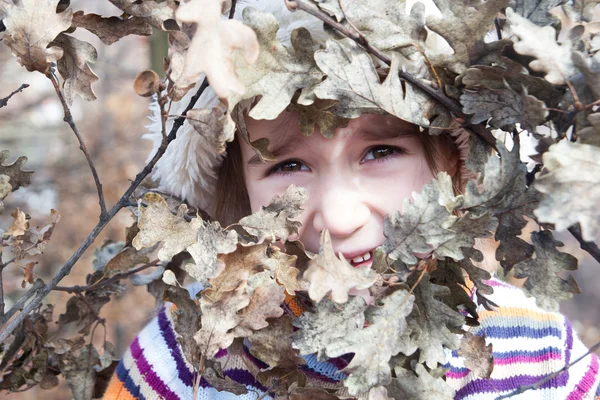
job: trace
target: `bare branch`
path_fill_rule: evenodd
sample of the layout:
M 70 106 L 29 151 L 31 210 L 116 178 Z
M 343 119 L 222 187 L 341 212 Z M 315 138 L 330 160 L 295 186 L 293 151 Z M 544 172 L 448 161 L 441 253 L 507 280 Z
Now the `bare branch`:
M 582 236 L 580 225 L 576 224 L 567 229 L 576 239 L 579 243 L 581 248 L 588 253 L 600 264 L 600 249 L 596 243 L 592 241 L 592 242 L 585 241 Z
M 391 58 L 376 48 L 372 46 L 360 32 L 351 31 L 320 10 L 318 7 L 303 0 L 285 0 L 287 5 L 290 10 L 302 10 L 316 17 L 337 30 L 342 34 L 354 41 L 366 51 L 370 53 L 388 65 L 391 65 Z M 463 113 L 461 105 L 445 95 L 440 89 L 435 89 L 431 86 L 423 82 L 406 71 L 399 70 L 399 76 L 427 94 L 459 118 L 463 119 L 468 121 L 469 117 Z M 484 126 L 467 124 L 470 129 L 493 147 L 496 148 L 496 139 Z
M 72 117 L 72 114 L 60 88 L 57 77 L 50 71 L 47 75 L 53 85 L 61 103 L 64 111 L 64 116 L 63 120 L 68 123 L 75 135 L 79 143 L 80 148 L 84 154 L 90 168 L 97 188 L 101 213 L 100 218 L 101 220 L 107 217 L 106 203 L 105 202 L 102 188 L 102 184 L 100 180 L 93 162 L 81 135 Z
M 508 394 L 497 397 L 495 400 L 500 400 L 508 398 L 524 392 L 530 390 L 534 390 L 539 388 L 546 383 L 551 380 L 558 376 L 567 370 L 571 367 L 576 364 L 599 348 L 600 348 L 600 341 L 591 347 L 587 352 L 577 359 L 570 363 L 565 365 L 563 368 L 548 375 L 542 379 L 530 385 L 521 386 L 516 389 Z
M 0 316 L 1 318 L 4 314 L 5 308 L 4 296 L 3 283 L 3 269 L 0 269 Z
M 25 83 L 21 85 L 21 86 L 6 97 L 0 99 L 0 108 L 7 106 L 8 102 L 9 99 L 17 93 L 29 87 L 29 84 L 25 84 Z
M 22 309 L 25 304 L 27 300 L 37 293 L 44 285 L 44 281 L 41 279 L 37 279 L 34 283 L 32 287 L 22 296 L 21 296 L 9 310 L 6 314 L 0 316 L 0 326 L 4 325 L 17 311 Z
M 35 296 L 23 309 L 21 313 L 4 328 L 0 333 L 0 342 L 6 340 L 11 333 L 18 327 L 21 322 L 58 284 L 64 277 L 68 275 L 75 264 L 94 241 L 99 234 L 112 218 L 123 208 L 128 204 L 130 197 L 141 183 L 145 177 L 149 175 L 155 165 L 164 154 L 169 144 L 176 138 L 177 132 L 184 122 L 186 118 L 178 118 L 174 123 L 166 141 L 163 142 L 152 159 L 148 163 L 141 172 L 136 175 L 135 179 L 116 204 L 108 212 L 107 219 L 101 219 L 89 235 L 75 252 L 52 279 L 49 283 L 44 286 L 39 292 L 27 293 L 18 300 L 24 302 L 31 297 Z M 208 86 L 208 81 L 205 79 L 182 114 L 186 114 L 193 107 L 200 96 Z M 3 319 L 0 327 L 6 324 L 7 319 Z M 8 312 L 14 314 L 15 306 Z
M 85 286 L 77 286 L 79 285 L 68 287 L 61 286 L 57 286 L 52 290 L 57 291 L 63 291 L 69 293 L 81 293 L 88 292 L 92 290 L 96 290 L 111 284 L 119 280 L 142 271 L 148 268 L 158 265 L 159 261 L 158 259 L 135 269 L 131 270 L 114 276 L 110 278 L 105 280 L 99 281 L 91 285 Z

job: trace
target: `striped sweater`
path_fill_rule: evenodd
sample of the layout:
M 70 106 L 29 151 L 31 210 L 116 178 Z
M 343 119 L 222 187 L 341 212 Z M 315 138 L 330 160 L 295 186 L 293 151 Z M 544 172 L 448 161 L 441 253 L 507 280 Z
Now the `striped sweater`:
M 537 307 L 533 298 L 529 298 L 519 289 L 496 280 L 486 282 L 494 287 L 494 294 L 487 297 L 501 306 L 495 311 L 479 310 L 480 326 L 470 329 L 473 334 L 486 335 L 486 342 L 493 344 L 494 368 L 490 380 L 477 378 L 465 367 L 463 359 L 454 351 L 447 350 L 446 381 L 455 391 L 454 399 L 494 399 L 519 387 L 531 384 L 558 370 L 588 351 L 573 331 L 571 324 L 562 314 L 543 311 Z M 142 330 L 126 352 L 112 377 L 104 397 L 105 400 L 122 399 L 192 399 L 195 376 L 192 368 L 185 359 L 176 338 L 169 309 L 163 307 L 157 317 Z M 533 399 L 564 400 L 591 399 L 600 400 L 600 378 L 598 357 L 591 353 L 578 363 L 537 389 L 525 392 L 511 398 L 518 399 Z M 216 400 L 235 399 L 247 400 L 272 399 L 269 395 L 262 396 L 266 389 L 254 377 L 252 373 L 267 366 L 244 349 L 243 354 L 230 354 L 222 349 L 216 356 L 223 366 L 224 375 L 248 387 L 248 394 L 238 395 L 214 390 L 202 377 L 196 398 Z M 308 378 L 307 386 L 330 388 L 347 376 L 342 371 L 349 361 L 343 357 L 327 362 L 319 362 L 314 355 L 309 355 L 303 368 Z M 298 312 L 291 303 L 294 313 Z

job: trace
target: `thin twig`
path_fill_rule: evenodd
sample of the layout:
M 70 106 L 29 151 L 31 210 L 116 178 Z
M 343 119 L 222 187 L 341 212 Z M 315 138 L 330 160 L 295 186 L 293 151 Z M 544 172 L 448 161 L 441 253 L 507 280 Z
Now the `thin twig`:
M 553 379 L 558 376 L 583 359 L 600 347 L 600 341 L 591 347 L 587 352 L 577 359 L 561 368 L 561 369 L 547 376 L 531 385 L 521 386 L 516 389 L 508 394 L 497 397 L 495 400 L 500 400 L 508 398 L 524 392 L 529 390 L 533 390 L 537 389 L 549 381 Z
M 572 235 L 579 243 L 582 250 L 586 251 L 588 253 L 600 264 L 600 249 L 596 243 L 592 241 L 592 242 L 585 241 L 582 236 L 580 225 L 576 224 L 568 228 L 568 230 Z
M 68 124 L 78 140 L 80 149 L 83 152 L 91 170 L 97 189 L 99 199 L 100 211 L 100 219 L 102 220 L 107 218 L 107 211 L 102 188 L 102 184 L 97 173 L 95 166 L 88 151 L 84 141 L 74 121 L 69 107 L 60 88 L 58 80 L 52 72 L 48 72 L 47 76 L 52 83 L 58 96 L 63 108 L 64 114 L 63 120 Z
M 29 290 L 15 302 L 15 303 L 8 311 L 8 312 L 0 317 L 0 326 L 4 325 L 18 310 L 22 309 L 25 304 L 27 300 L 37 293 L 44 285 L 44 281 L 41 279 L 37 279 Z
M 290 10 L 302 10 L 314 16 L 335 29 L 345 36 L 351 39 L 368 52 L 372 54 L 386 64 L 391 66 L 391 58 L 370 44 L 362 34 L 351 31 L 323 12 L 316 6 L 303 0 L 285 0 L 287 5 Z M 466 121 L 470 118 L 463 113 L 461 105 L 445 95 L 440 89 L 436 89 L 403 70 L 399 70 L 398 73 L 400 78 L 410 83 L 431 97 L 436 101 L 458 117 Z M 474 125 L 467 123 L 469 128 L 494 148 L 496 148 L 496 140 L 492 134 L 481 125 Z
M 58 284 L 64 277 L 68 275 L 75 264 L 94 241 L 99 234 L 108 223 L 125 205 L 129 200 L 130 197 L 141 183 L 145 177 L 149 175 L 155 165 L 164 154 L 169 144 L 176 138 L 177 132 L 184 122 L 184 118 L 175 120 L 166 142 L 161 145 L 154 156 L 141 172 L 136 175 L 135 179 L 116 204 L 108 212 L 107 218 L 99 221 L 92 231 L 80 246 L 52 279 L 40 291 L 33 294 L 28 293 L 18 300 L 24 302 L 35 294 L 35 296 L 23 309 L 21 313 L 4 328 L 0 333 L 0 343 L 7 339 L 10 334 L 17 328 L 22 321 Z M 193 107 L 200 96 L 208 86 L 208 82 L 205 78 L 203 82 L 200 86 L 183 113 L 184 114 Z M 6 321 L 5 319 L 0 326 L 5 326 Z M 14 312 L 12 307 L 9 313 Z
M 0 108 L 7 106 L 8 102 L 8 100 L 12 97 L 17 93 L 22 92 L 24 89 L 29 87 L 29 84 L 25 84 L 25 83 L 21 85 L 21 86 L 6 97 L 0 99 Z
M 228 18 L 231 19 L 234 17 L 235 13 L 237 0 L 232 0 L 231 5 L 231 6 Z
M 52 290 L 57 291 L 62 291 L 73 294 L 74 293 L 82 293 L 91 291 L 99 289 L 111 284 L 118 280 L 123 279 L 129 276 L 142 271 L 148 268 L 155 266 L 159 263 L 159 260 L 155 260 L 138 268 L 137 268 L 114 276 L 108 279 L 99 281 L 91 285 L 85 286 L 81 286 L 77 285 L 68 287 L 62 286 L 57 286 Z
M 1 318 L 4 314 L 5 306 L 4 298 L 3 281 L 3 269 L 0 269 L 0 316 Z

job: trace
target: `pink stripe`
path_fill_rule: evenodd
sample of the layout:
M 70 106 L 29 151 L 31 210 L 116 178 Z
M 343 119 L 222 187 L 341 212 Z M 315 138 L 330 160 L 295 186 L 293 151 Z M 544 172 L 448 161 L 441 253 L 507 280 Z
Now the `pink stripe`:
M 450 379 L 461 379 L 469 375 L 470 371 L 471 370 L 468 370 L 464 371 L 454 372 L 450 371 L 446 372 L 445 376 Z
M 569 394 L 567 400 L 578 400 L 583 399 L 585 395 L 589 392 L 598 377 L 598 369 L 599 365 L 597 355 L 591 354 L 592 359 L 588 370 L 582 379 L 575 387 L 574 391 Z
M 494 365 L 504 365 L 518 363 L 538 363 L 554 359 L 560 359 L 561 357 L 560 353 L 548 352 L 543 354 L 535 356 L 513 356 L 504 358 L 494 359 Z
M 484 280 L 483 282 L 488 285 L 494 287 L 499 287 L 512 288 L 512 286 L 500 281 L 496 279 L 493 279 L 489 280 Z

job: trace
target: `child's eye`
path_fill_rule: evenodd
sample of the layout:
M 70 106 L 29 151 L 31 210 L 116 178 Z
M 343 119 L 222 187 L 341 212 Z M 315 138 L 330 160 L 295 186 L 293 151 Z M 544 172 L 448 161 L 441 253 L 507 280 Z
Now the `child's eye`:
M 300 161 L 296 160 L 286 160 L 276 165 L 267 171 L 267 175 L 278 174 L 286 175 L 295 172 L 310 171 L 310 168 Z
M 367 151 L 361 162 L 362 163 L 369 161 L 382 161 L 396 154 L 402 154 L 406 152 L 404 149 L 392 146 L 384 145 L 380 145 L 371 148 Z

